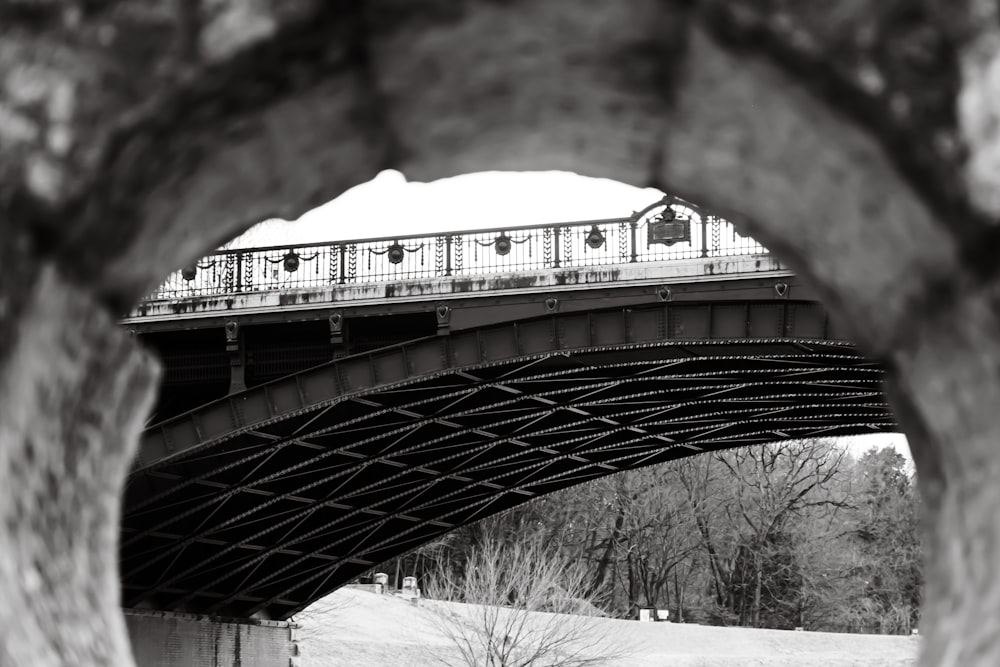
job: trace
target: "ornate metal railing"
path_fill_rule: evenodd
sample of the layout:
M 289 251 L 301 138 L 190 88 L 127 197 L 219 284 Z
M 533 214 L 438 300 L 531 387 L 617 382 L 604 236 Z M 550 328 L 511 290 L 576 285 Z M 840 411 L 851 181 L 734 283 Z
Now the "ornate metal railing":
M 282 289 L 308 288 L 359 283 L 373 283 L 581 267 L 760 254 L 768 252 L 758 242 L 738 234 L 731 223 L 676 198 L 669 196 L 628 217 L 591 221 L 394 237 L 218 251 L 171 275 L 147 300 L 172 299 Z

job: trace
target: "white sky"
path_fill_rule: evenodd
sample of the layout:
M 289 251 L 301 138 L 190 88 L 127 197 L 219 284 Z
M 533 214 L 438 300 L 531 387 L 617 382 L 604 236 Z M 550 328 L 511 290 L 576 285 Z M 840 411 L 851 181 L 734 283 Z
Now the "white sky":
M 354 187 L 330 202 L 306 213 L 296 221 L 269 221 L 253 228 L 229 245 L 243 247 L 318 242 L 421 233 L 624 217 L 660 199 L 664 194 L 652 188 L 638 188 L 611 180 L 582 177 L 568 172 L 484 172 L 464 175 L 428 183 L 407 182 L 401 172 L 388 170 L 367 183 Z
M 295 221 L 275 220 L 261 223 L 227 245 L 231 247 L 255 247 L 461 230 L 624 217 L 660 199 L 664 193 L 652 188 L 638 188 L 611 180 L 585 177 L 569 172 L 479 172 L 426 183 L 408 182 L 400 172 L 388 169 L 366 183 L 356 186 L 330 202 L 306 213 Z M 879 434 L 848 439 L 852 452 L 858 456 L 870 447 L 891 445 L 909 457 L 905 436 Z

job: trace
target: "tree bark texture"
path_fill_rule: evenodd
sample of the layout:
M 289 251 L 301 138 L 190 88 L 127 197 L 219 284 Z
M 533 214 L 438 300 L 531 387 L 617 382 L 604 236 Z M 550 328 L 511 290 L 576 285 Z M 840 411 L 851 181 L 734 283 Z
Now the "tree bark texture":
M 870 355 L 886 364 L 896 413 L 911 442 L 929 512 L 930 547 L 923 665 L 992 665 L 1000 662 L 1000 588 L 992 572 L 1000 557 L 1000 421 L 1000 325 L 997 321 L 1000 163 L 1000 18 L 991 0 L 859 0 L 847 3 L 672 1 L 370 0 L 366 2 L 76 2 L 72 0 L 0 1 L 0 385 L 0 502 L 6 520 L 0 531 L 3 663 L 8 664 L 128 664 L 114 573 L 118 494 L 155 381 L 151 363 L 114 324 L 115 317 L 168 274 L 252 223 L 271 215 L 294 216 L 391 166 L 421 181 L 484 169 L 562 169 L 660 187 L 725 215 L 785 259 L 818 289 L 826 304 Z

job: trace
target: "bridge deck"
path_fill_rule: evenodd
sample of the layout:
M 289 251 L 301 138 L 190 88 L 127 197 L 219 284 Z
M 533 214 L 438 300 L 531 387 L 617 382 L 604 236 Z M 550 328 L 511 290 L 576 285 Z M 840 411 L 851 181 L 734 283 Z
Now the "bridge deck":
M 448 299 L 460 296 L 561 290 L 606 284 L 666 284 L 672 282 L 766 273 L 788 275 L 779 262 L 754 240 L 737 234 L 731 223 L 676 198 L 667 197 L 628 217 L 578 222 L 341 241 L 318 244 L 297 244 L 259 248 L 235 248 L 216 252 L 175 273 L 123 319 L 127 326 L 224 316 L 329 308 L 333 304 L 380 304 Z

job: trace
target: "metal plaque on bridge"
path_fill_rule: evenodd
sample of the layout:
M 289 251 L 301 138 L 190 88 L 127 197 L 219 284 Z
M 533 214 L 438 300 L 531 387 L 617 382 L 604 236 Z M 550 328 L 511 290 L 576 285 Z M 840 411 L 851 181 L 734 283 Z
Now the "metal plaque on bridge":
M 671 245 L 680 242 L 690 242 L 690 220 L 668 220 L 658 219 L 649 222 L 647 240 L 648 245 L 658 244 Z

